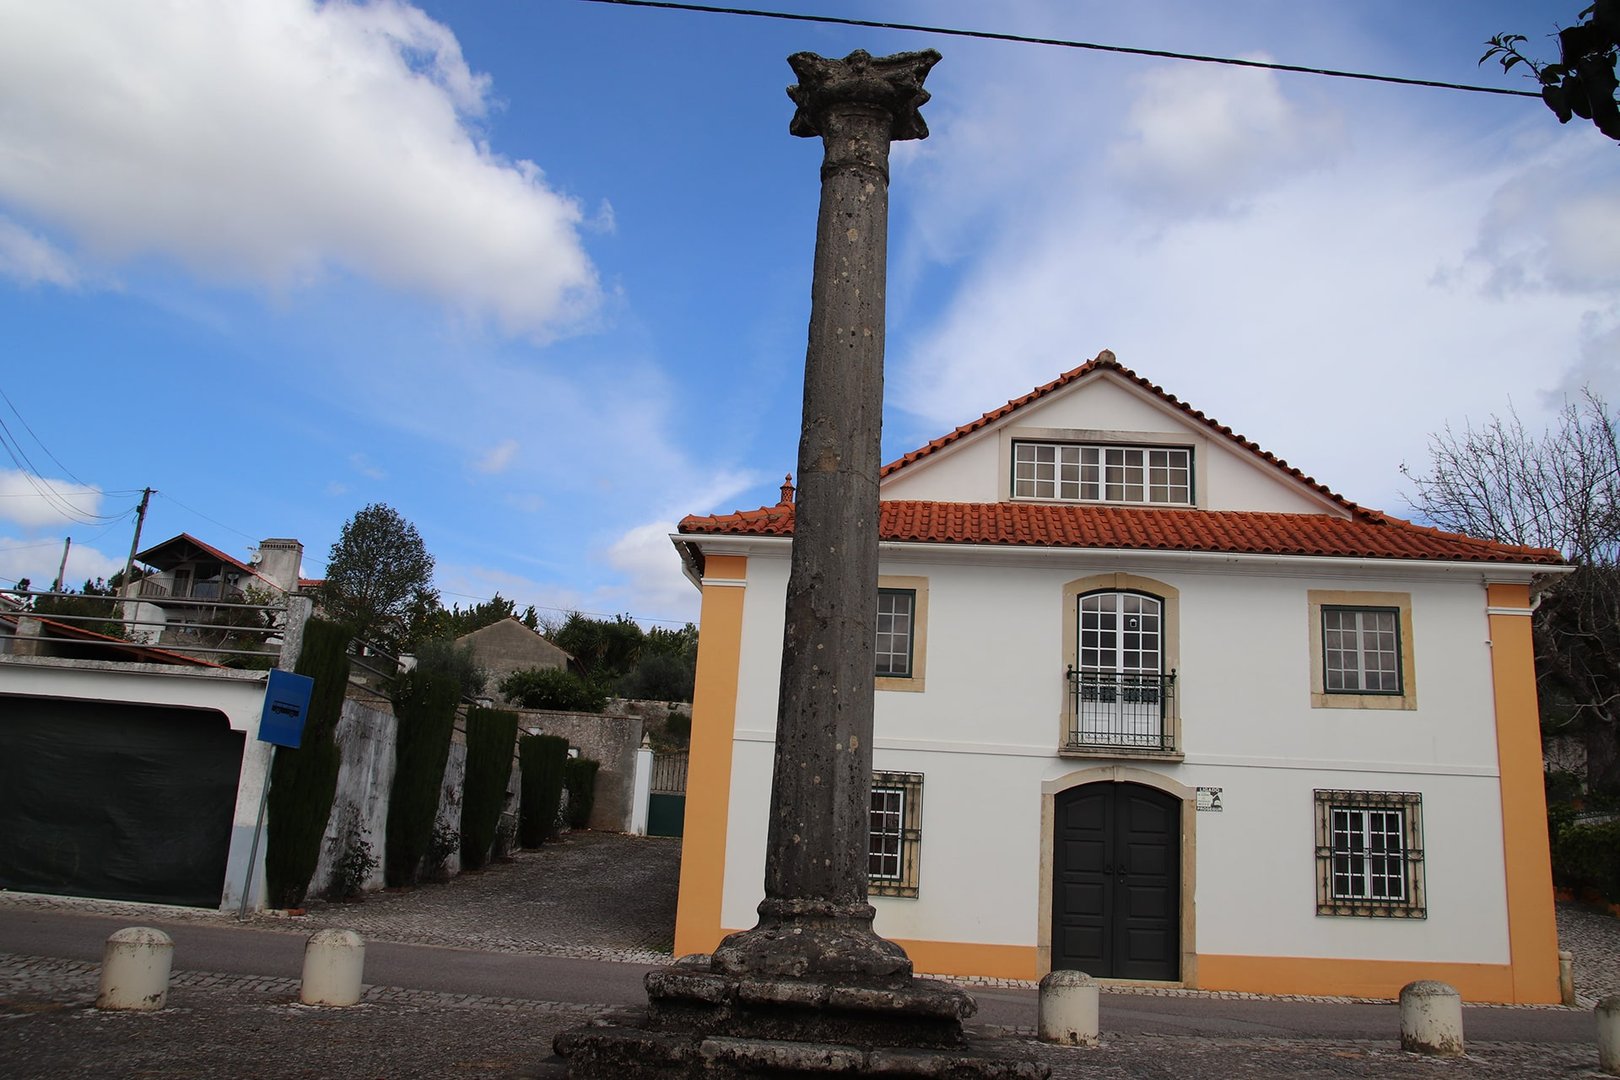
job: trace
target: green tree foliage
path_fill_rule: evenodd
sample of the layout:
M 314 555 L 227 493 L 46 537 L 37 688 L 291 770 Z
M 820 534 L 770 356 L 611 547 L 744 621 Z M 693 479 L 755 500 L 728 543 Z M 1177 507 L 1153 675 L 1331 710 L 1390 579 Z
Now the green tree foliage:
M 522 708 L 594 713 L 601 713 L 607 702 L 607 695 L 600 687 L 568 671 L 560 669 L 524 669 L 510 674 L 500 682 L 500 690 L 507 700 Z
M 432 618 L 431 635 L 437 637 L 458 638 L 508 618 L 515 617 L 531 630 L 539 632 L 540 621 L 535 606 L 529 605 L 520 616 L 513 601 L 503 597 L 498 592 L 489 600 L 470 605 L 464 609 L 458 603 L 447 609 L 440 607 Z
M 1430 439 L 1430 465 L 1424 473 L 1402 468 L 1417 490 L 1410 506 L 1421 516 L 1444 528 L 1504 543 L 1556 548 L 1576 567 L 1575 572 L 1556 580 L 1543 595 L 1534 618 L 1537 682 L 1544 733 L 1581 733 L 1587 746 L 1588 782 L 1599 790 L 1620 792 L 1620 432 L 1603 399 L 1587 391 L 1579 401 L 1567 404 L 1550 429 L 1540 435 L 1526 431 L 1515 413 L 1457 433 L 1448 428 Z
M 569 794 L 567 815 L 570 828 L 581 829 L 587 827 L 594 804 L 595 786 L 599 765 L 597 761 L 582 756 L 566 759 L 564 774 L 565 785 Z
M 463 698 L 475 698 L 483 693 L 489 673 L 479 664 L 470 647 L 455 645 L 454 641 L 446 637 L 419 641 L 415 647 L 416 671 L 430 670 L 448 675 L 454 679 Z
M 540 734 L 520 736 L 518 744 L 522 774 L 519 831 L 520 843 L 525 847 L 537 847 L 554 835 L 564 784 L 564 771 L 568 756 L 568 741 L 562 737 Z
M 690 701 L 695 677 L 698 631 L 690 622 L 677 631 L 657 628 L 645 632 L 629 615 L 620 615 L 611 620 L 595 619 L 574 611 L 548 635 L 553 642 L 573 655 L 585 678 L 606 694 L 651 700 Z
M 341 714 L 349 674 L 348 631 L 344 626 L 319 619 L 308 620 L 295 672 L 315 680 L 299 749 L 277 747 L 271 777 L 268 799 L 265 859 L 266 887 L 271 908 L 301 907 L 318 860 L 335 793 L 341 757 L 334 733 Z
M 1605 136 L 1620 142 L 1620 105 L 1617 101 L 1617 61 L 1620 57 L 1620 0 L 1597 0 L 1578 14 L 1583 21 L 1560 30 L 1557 35 L 1560 53 L 1559 63 L 1543 63 L 1524 54 L 1519 48 L 1529 40 L 1523 34 L 1499 34 L 1492 37 L 1480 63 L 1496 59 L 1506 73 L 1521 63 L 1540 86 L 1543 100 L 1563 124 L 1576 117 L 1591 121 Z
M 423 861 L 431 845 L 462 685 L 453 666 L 419 662 L 418 667 L 400 678 L 394 688 L 393 703 L 398 726 L 395 753 L 395 771 L 390 791 L 384 863 L 385 882 L 392 887 L 414 884 L 420 879 Z
M 77 593 L 67 588 L 56 594 L 35 596 L 30 609 L 39 616 L 56 619 L 75 628 L 120 638 L 127 636 L 125 624 L 119 619 L 119 605 L 112 598 L 118 593 L 121 574 L 115 574 L 111 582 L 99 578 L 85 581 Z M 17 584 L 20 589 L 26 591 L 29 583 L 25 578 Z
M 476 707 L 469 712 L 467 722 L 467 754 L 463 794 L 461 863 L 464 869 L 479 869 L 487 863 L 496 836 L 505 802 L 515 746 L 518 717 L 514 712 Z
M 434 563 L 414 525 L 389 506 L 380 503 L 365 506 L 346 523 L 330 551 L 320 600 L 329 617 L 347 624 L 355 637 L 396 651 L 409 642 L 413 631 L 430 624 L 432 613 L 438 609 L 438 596 L 431 586 Z

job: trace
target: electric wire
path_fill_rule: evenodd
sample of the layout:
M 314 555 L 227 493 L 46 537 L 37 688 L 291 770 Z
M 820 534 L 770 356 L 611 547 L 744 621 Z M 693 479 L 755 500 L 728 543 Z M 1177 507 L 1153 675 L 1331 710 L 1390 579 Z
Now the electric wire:
M 1540 92 L 1378 74 L 1191 53 L 987 31 L 967 30 L 919 24 L 897 23 L 837 16 L 771 11 L 659 0 L 582 0 L 582 2 L 628 7 L 660 9 L 933 34 L 985 40 L 1038 45 L 1287 72 L 1399 85 L 1541 99 Z
M 168 493 L 153 489 L 153 495 L 160 495 L 181 508 L 219 527 L 256 543 L 260 538 L 225 524 L 187 505 Z
M 121 520 L 131 512 L 132 508 L 113 514 L 99 514 L 90 512 L 75 504 L 72 498 L 56 489 L 35 466 L 4 419 L 0 416 L 0 442 L 26 482 L 45 503 L 62 516 L 81 524 L 94 525 Z M 103 494 L 89 485 L 84 485 L 91 490 L 84 493 L 99 498 Z

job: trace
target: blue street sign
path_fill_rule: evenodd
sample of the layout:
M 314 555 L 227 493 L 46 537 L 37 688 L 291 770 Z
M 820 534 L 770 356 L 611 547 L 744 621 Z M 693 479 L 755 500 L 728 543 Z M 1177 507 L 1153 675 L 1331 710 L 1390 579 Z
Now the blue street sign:
M 270 671 L 258 736 L 259 741 L 292 748 L 300 747 L 305 718 L 311 698 L 314 682 L 312 678 L 277 669 Z

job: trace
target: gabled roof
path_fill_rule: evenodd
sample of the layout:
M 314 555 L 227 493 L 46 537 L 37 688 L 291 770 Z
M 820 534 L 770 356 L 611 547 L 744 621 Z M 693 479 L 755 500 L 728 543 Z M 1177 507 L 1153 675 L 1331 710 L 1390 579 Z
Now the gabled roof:
M 252 566 L 186 533 L 182 533 L 136 554 L 135 560 L 160 570 L 166 570 L 201 557 L 211 558 L 260 580 L 280 592 L 281 588 L 262 575 Z
M 1070 385 L 1104 371 L 1113 372 L 1209 431 L 1280 470 L 1332 502 L 1353 512 L 1359 509 L 1356 505 L 1236 432 L 1196 409 L 1119 363 L 1112 352 L 1105 349 L 1095 358 L 1061 375 L 1056 379 L 998 407 L 882 467 L 879 479 L 885 478 L 977 432 L 995 424 Z
M 1033 503 L 956 503 L 898 500 L 882 502 L 878 533 L 880 541 L 1249 554 L 1559 565 L 1564 560 L 1556 550 L 1500 544 L 1422 526 L 1362 508 L 1350 519 L 1329 515 Z M 724 515 L 686 517 L 679 525 L 679 533 L 730 536 L 792 537 L 795 507 L 787 503 Z

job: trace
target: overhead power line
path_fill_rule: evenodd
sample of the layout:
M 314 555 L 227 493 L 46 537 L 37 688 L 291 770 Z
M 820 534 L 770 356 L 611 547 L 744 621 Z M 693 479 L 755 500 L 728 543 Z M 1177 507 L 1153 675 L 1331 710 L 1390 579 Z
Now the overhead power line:
M 1297 73 L 1391 84 L 1540 99 L 1539 92 L 1312 67 L 1308 66 L 1062 39 L 825 15 L 815 15 L 657 0 L 582 0 L 586 2 L 628 7 L 649 8 L 924 33 L 975 39 L 1047 46 Z

